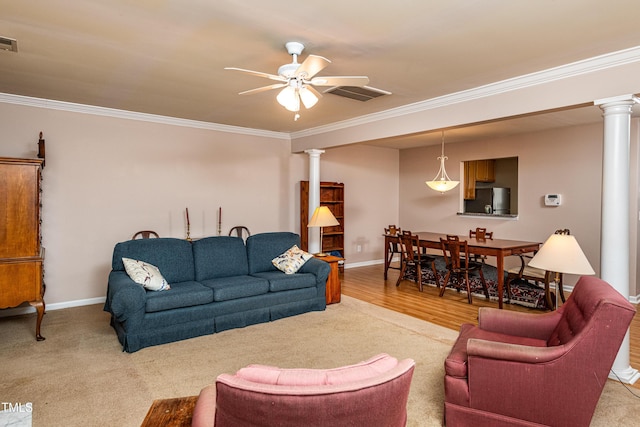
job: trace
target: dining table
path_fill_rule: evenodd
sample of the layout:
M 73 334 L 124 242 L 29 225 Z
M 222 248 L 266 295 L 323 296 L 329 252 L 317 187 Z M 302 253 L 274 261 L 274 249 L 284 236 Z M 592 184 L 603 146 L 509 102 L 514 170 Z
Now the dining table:
M 541 243 L 537 242 L 503 239 L 479 239 L 472 237 L 459 235 L 459 240 L 467 240 L 470 254 L 481 256 L 490 256 L 496 258 L 497 280 L 498 306 L 501 310 L 503 307 L 504 275 L 504 265 L 506 256 L 519 255 L 525 253 L 535 253 L 539 248 Z M 420 247 L 431 249 L 441 249 L 440 238 L 446 239 L 449 234 L 429 231 L 419 231 L 412 234 L 418 234 Z M 385 251 L 393 241 L 399 239 L 397 235 L 389 235 L 385 234 Z M 384 276 L 387 277 L 387 272 L 390 262 L 385 252 L 385 263 Z

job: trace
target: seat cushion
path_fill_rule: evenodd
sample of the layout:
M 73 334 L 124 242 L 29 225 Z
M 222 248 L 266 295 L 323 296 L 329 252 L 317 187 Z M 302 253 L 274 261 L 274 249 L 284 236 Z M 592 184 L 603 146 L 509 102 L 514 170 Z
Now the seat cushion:
M 161 292 L 147 291 L 147 297 L 145 309 L 146 312 L 154 312 L 198 305 L 207 304 L 213 302 L 213 291 L 209 288 L 197 282 L 191 281 L 185 282 L 171 283 L 171 289 Z
M 314 274 L 308 273 L 304 273 L 286 274 L 280 271 L 273 271 L 269 272 L 255 273 L 251 275 L 268 281 L 269 285 L 269 290 L 272 292 L 276 292 L 297 289 L 307 288 L 316 286 L 316 278 Z
M 445 362 L 445 371 L 446 375 L 458 378 L 467 378 L 467 362 L 468 358 L 467 351 L 467 341 L 471 338 L 481 339 L 490 341 L 539 347 L 546 347 L 546 342 L 540 339 L 514 336 L 493 332 L 486 331 L 472 324 L 462 324 L 460 333 Z
M 246 275 L 240 276 L 228 277 L 205 280 L 201 282 L 203 285 L 212 289 L 214 301 L 224 301 L 248 297 L 265 294 L 269 292 L 269 282 L 264 279 Z

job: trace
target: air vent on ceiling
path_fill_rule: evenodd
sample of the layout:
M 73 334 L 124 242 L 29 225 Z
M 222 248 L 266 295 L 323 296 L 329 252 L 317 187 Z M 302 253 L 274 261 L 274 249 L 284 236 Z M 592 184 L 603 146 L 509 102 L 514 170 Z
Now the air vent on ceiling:
M 15 52 L 17 52 L 17 40 L 5 37 L 0 36 L 0 50 L 5 50 Z
M 332 87 L 324 92 L 329 93 L 336 95 L 364 102 L 384 95 L 389 95 L 392 93 L 390 92 L 379 89 L 374 88 L 367 86 L 362 87 L 346 86 Z

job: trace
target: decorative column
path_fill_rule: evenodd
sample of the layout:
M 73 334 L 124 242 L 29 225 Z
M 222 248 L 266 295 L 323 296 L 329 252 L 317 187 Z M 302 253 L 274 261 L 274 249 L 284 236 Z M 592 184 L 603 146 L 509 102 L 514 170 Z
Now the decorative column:
M 324 150 L 314 149 L 304 150 L 309 156 L 309 210 L 309 220 L 317 207 L 320 206 L 320 155 L 324 153 Z M 320 252 L 320 229 L 316 227 L 301 230 L 301 233 L 308 232 L 308 251 L 314 254 Z
M 630 118 L 635 98 L 630 95 L 594 101 L 603 110 L 604 126 L 602 199 L 601 242 L 601 278 L 609 283 L 625 297 L 629 299 L 629 252 L 630 206 L 629 202 L 630 122 Z M 628 330 L 612 367 L 615 374 L 611 373 L 610 378 L 620 380 L 625 383 L 632 384 L 640 378 L 638 371 L 630 366 L 630 345 L 629 332 Z

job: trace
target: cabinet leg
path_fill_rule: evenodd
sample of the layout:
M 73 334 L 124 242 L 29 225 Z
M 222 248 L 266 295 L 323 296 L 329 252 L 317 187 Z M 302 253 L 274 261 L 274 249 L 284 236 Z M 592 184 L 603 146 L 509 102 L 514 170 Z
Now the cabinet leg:
M 32 302 L 29 304 L 35 308 L 37 312 L 36 335 L 36 340 L 38 341 L 42 341 L 46 339 L 41 334 L 41 323 L 43 318 L 45 305 L 44 306 L 44 301 L 34 301 L 36 302 Z

